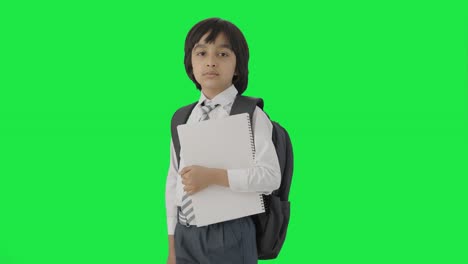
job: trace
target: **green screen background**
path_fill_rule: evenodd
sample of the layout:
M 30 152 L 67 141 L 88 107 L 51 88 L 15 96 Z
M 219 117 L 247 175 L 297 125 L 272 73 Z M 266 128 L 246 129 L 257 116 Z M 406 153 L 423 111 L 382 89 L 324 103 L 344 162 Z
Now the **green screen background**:
M 167 255 L 167 236 L 164 194 L 169 161 L 170 119 L 175 110 L 198 99 L 199 93 L 184 71 L 183 46 L 186 34 L 193 25 L 204 18 L 216 16 L 232 21 L 243 31 L 250 47 L 249 84 L 246 95 L 262 97 L 265 101 L 265 111 L 289 131 L 294 149 L 295 165 L 291 194 L 291 218 L 286 242 L 277 260 L 260 263 L 467 263 L 467 134 L 468 130 L 467 69 L 467 8 L 462 1 L 307 1 L 256 2 L 239 0 L 231 2 L 86 1 L 37 1 L 0 4 L 0 264 L 65 263 L 165 263 Z

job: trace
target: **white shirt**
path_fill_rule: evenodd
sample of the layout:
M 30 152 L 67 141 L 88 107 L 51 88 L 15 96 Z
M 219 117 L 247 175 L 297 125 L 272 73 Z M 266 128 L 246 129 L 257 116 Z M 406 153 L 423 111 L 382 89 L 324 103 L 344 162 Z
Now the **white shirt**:
M 227 170 L 228 179 L 231 190 L 241 192 L 256 192 L 265 194 L 269 194 L 273 191 L 279 188 L 281 181 L 281 176 L 279 163 L 275 148 L 272 141 L 272 124 L 264 112 L 257 106 L 253 114 L 252 123 L 254 133 L 255 151 L 255 166 L 251 168 L 239 169 L 231 169 Z M 184 168 L 184 159 L 182 154 L 180 158 L 180 168 L 177 164 L 177 159 L 172 140 L 171 139 L 170 154 L 171 152 L 169 170 L 166 183 L 166 207 L 168 234 L 173 236 L 177 220 L 177 206 L 181 206 L 184 191 L 181 177 L 178 172 Z M 233 84 L 225 90 L 217 95 L 211 100 L 207 99 L 202 92 L 198 102 L 191 113 L 187 122 L 189 124 L 199 122 L 202 116 L 201 103 L 206 100 L 220 105 L 209 113 L 209 118 L 214 119 L 223 118 L 229 116 L 234 100 L 238 92 Z M 196 218 L 190 224 L 196 224 Z

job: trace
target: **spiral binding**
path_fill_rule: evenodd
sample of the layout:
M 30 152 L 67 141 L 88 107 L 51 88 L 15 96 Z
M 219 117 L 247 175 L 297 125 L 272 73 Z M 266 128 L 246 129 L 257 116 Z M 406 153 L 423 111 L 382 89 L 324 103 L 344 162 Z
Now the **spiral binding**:
M 252 152 L 252 157 L 255 162 L 255 149 L 254 136 L 252 126 L 250 120 L 249 114 L 246 115 L 247 119 L 249 132 L 250 136 L 250 140 Z
M 248 127 L 250 136 L 250 140 L 252 152 L 252 157 L 255 162 L 255 147 L 254 136 L 251 121 L 250 123 L 250 118 L 249 114 L 246 115 L 247 119 Z M 266 213 L 269 208 L 268 201 L 268 200 L 266 196 L 262 194 L 259 194 L 259 196 L 261 203 L 261 207 Z
M 265 213 L 267 209 L 265 202 L 265 198 L 263 194 L 259 194 L 260 199 L 261 203 L 261 208 L 262 208 Z

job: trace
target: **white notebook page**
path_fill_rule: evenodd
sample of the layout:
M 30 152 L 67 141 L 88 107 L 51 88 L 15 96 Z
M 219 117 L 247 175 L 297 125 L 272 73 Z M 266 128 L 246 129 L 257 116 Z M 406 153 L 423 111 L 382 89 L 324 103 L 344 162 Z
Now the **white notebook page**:
M 254 166 L 254 148 L 252 138 L 249 114 L 245 113 L 219 119 L 212 119 L 192 124 L 179 125 L 177 128 L 181 145 L 181 155 L 184 159 L 186 166 L 197 165 L 213 168 L 232 169 L 246 169 Z M 215 185 L 211 185 L 205 189 L 191 196 L 193 204 L 197 226 L 202 226 L 234 219 L 264 212 L 263 200 L 260 193 L 246 192 L 235 192 L 226 187 Z

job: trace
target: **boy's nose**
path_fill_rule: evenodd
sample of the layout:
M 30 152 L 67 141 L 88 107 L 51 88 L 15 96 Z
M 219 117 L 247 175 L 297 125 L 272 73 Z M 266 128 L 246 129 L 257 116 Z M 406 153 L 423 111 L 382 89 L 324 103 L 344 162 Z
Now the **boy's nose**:
M 214 57 L 212 56 L 210 56 L 208 57 L 206 62 L 208 67 L 215 67 L 217 63 L 216 62 Z
M 209 59 L 206 63 L 207 66 L 210 67 L 215 67 L 216 63 L 213 59 Z

